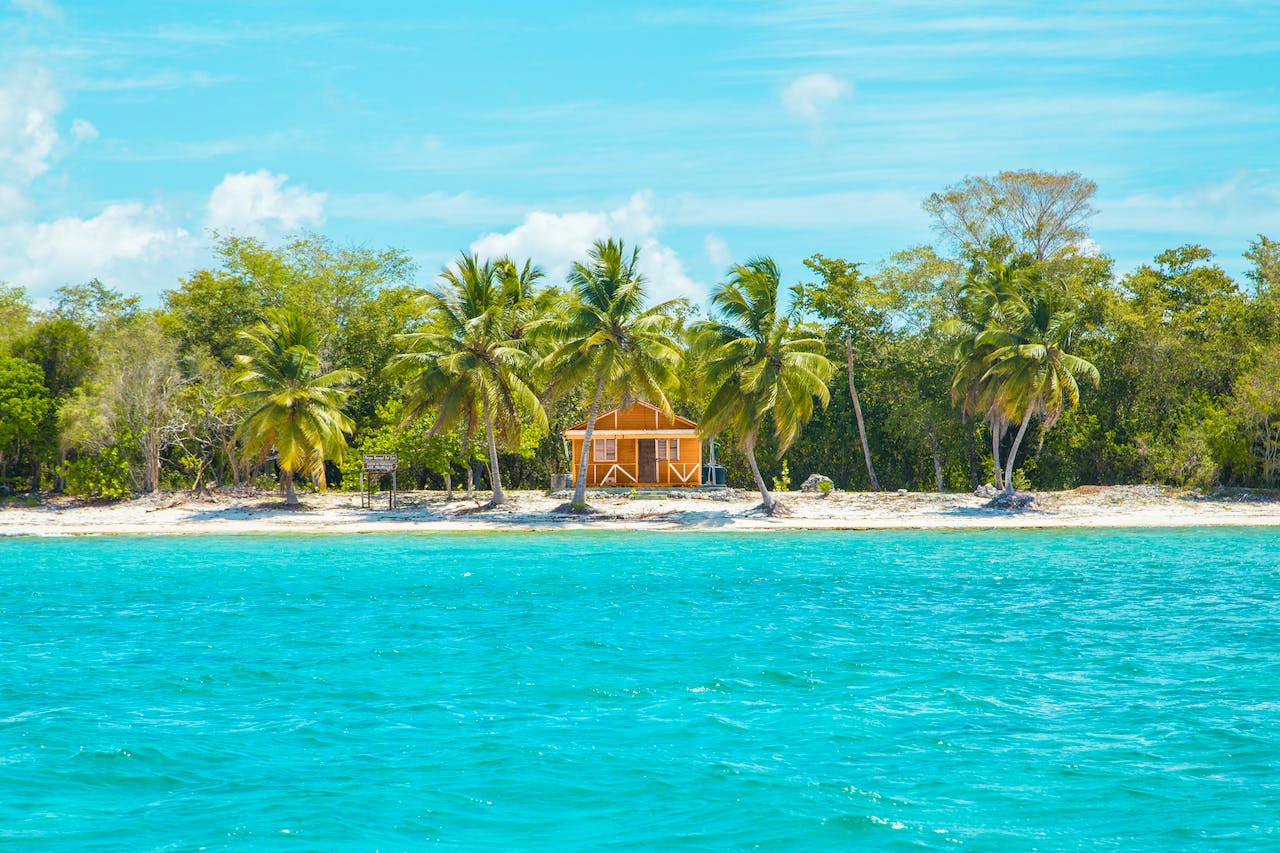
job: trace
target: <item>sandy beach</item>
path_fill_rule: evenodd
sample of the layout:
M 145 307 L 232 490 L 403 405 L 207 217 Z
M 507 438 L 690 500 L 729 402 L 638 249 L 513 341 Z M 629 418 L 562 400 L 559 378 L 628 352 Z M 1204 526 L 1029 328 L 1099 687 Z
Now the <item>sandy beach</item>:
M 361 509 L 359 495 L 341 492 L 304 495 L 302 509 L 287 509 L 274 493 L 242 494 L 219 493 L 195 499 L 186 493 L 161 493 L 115 503 L 93 503 L 57 497 L 35 507 L 11 506 L 0 511 L 0 536 L 232 534 L 271 533 L 350 533 L 572 529 L 677 530 L 902 529 L 1061 528 L 1280 525 L 1280 498 L 1249 493 L 1207 497 L 1157 486 L 1085 487 L 1069 491 L 1037 494 L 1034 508 L 1018 511 L 991 509 L 986 497 L 972 494 L 878 493 L 786 494 L 781 498 L 788 514 L 768 518 L 758 511 L 758 494 L 730 489 L 717 495 L 678 492 L 640 497 L 602 493 L 589 495 L 595 514 L 583 517 L 556 512 L 565 498 L 536 492 L 514 492 L 507 506 L 487 510 L 481 502 L 435 492 L 404 492 L 397 509 L 386 509 L 386 492 L 376 497 L 373 509 Z

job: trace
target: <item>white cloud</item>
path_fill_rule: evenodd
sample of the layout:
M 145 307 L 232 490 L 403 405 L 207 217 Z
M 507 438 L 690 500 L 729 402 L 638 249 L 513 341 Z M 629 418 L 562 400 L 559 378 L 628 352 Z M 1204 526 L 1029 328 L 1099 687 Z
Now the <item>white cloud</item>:
M 234 232 L 256 236 L 264 236 L 277 232 L 285 232 L 323 223 L 326 194 L 297 187 L 283 187 L 289 176 L 282 174 L 273 174 L 264 169 L 256 172 L 227 174 L 210 195 L 205 226 L 221 232 Z
M 1280 182 L 1275 175 L 1257 171 L 1241 171 L 1218 183 L 1200 186 L 1172 195 L 1145 193 L 1122 198 L 1100 198 L 1097 203 L 1098 213 L 1095 230 L 1107 229 L 1166 235 L 1171 238 L 1203 241 L 1224 238 L 1245 239 L 1260 231 L 1265 232 L 1280 220 Z
M 829 109 L 839 101 L 852 95 L 854 87 L 847 81 L 839 79 L 826 72 L 820 72 L 802 76 L 794 80 L 781 90 L 780 95 L 781 103 L 788 113 L 815 125 L 821 123 Z
M 534 211 L 527 214 L 521 223 L 509 232 L 484 234 L 471 244 L 471 251 L 488 258 L 509 255 L 516 259 L 531 258 L 545 270 L 553 281 L 563 280 L 573 261 L 584 259 L 595 241 L 615 237 L 640 250 L 638 268 L 648 281 L 648 293 L 654 301 L 686 296 L 698 302 L 705 298 L 707 287 L 690 279 L 677 252 L 659 241 L 657 235 L 661 222 L 652 209 L 652 195 L 645 191 L 634 194 L 624 207 L 609 211 L 582 211 L 557 214 L 544 211 Z
M 108 205 L 100 214 L 89 218 L 67 216 L 41 223 L 22 222 L 0 229 L 0 278 L 30 288 L 34 293 L 47 292 L 62 285 L 81 282 L 97 277 L 128 292 L 153 293 L 174 283 L 177 274 L 194 256 L 196 245 L 188 231 L 172 223 L 164 210 L 135 201 Z
M 29 15 L 46 18 L 50 20 L 57 21 L 62 19 L 62 10 L 51 0 L 12 0 L 12 4 L 15 9 Z
M 71 136 L 74 141 L 78 143 L 84 143 L 92 141 L 98 138 L 99 134 L 98 130 L 93 124 L 86 120 L 78 118 L 72 122 L 71 129 Z
M 732 255 L 726 240 L 715 234 L 707 234 L 704 240 L 704 250 L 709 261 L 719 271 L 728 268 L 732 262 Z
M 22 184 L 28 183 L 47 171 L 60 141 L 55 122 L 64 102 L 48 74 L 40 69 L 24 69 L 0 81 L 0 180 Z

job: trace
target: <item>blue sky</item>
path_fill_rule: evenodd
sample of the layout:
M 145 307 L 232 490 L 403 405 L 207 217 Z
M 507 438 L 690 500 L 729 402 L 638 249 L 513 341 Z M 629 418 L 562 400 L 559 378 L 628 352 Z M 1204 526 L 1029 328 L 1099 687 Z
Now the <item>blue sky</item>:
M 344 242 L 403 247 L 419 261 L 424 283 L 459 249 L 531 254 L 555 275 L 599 235 L 614 234 L 640 245 L 656 294 L 703 296 L 731 259 L 771 253 L 790 282 L 804 277 L 802 259 L 815 252 L 873 263 L 896 250 L 934 239 L 919 200 L 966 175 L 1018 168 L 1081 172 L 1099 183 L 1093 239 L 1126 270 L 1173 244 L 1203 242 L 1233 274 L 1245 268 L 1239 255 L 1258 231 L 1280 237 L 1280 3 L 968 3 L 964 2 L 472 3 L 83 3 L 19 0 L 0 11 L 0 278 L 46 298 L 57 286 L 95 276 L 150 298 L 207 259 L 207 228 L 274 238 L 307 227 Z

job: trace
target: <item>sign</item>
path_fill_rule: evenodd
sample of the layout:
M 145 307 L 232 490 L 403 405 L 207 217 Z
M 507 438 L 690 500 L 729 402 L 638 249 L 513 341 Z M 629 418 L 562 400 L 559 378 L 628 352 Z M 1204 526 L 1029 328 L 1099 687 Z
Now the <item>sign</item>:
M 371 473 L 391 473 L 397 471 L 398 457 L 394 454 L 365 454 L 363 457 L 363 463 L 365 471 Z

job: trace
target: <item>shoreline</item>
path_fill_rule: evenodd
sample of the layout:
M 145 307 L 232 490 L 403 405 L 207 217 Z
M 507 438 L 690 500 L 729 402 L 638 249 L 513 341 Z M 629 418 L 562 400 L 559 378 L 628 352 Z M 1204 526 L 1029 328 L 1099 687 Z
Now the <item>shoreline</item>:
M 835 493 L 825 496 L 792 492 L 780 497 L 788 515 L 768 517 L 757 512 L 758 495 L 734 490 L 717 497 L 674 492 L 669 496 L 634 498 L 622 495 L 588 495 L 598 514 L 585 517 L 556 514 L 555 509 L 564 499 L 539 492 L 511 492 L 509 505 L 487 510 L 478 502 L 434 492 L 404 492 L 400 508 L 360 509 L 358 494 L 338 492 L 305 495 L 303 509 L 285 509 L 278 497 L 270 493 L 192 498 L 185 493 L 161 493 L 109 504 L 94 504 L 59 498 L 33 507 L 0 508 L 0 537 L 299 534 L 350 534 L 458 532 L 628 531 L 701 532 L 1082 529 L 1280 526 L 1280 498 L 1249 493 L 1208 498 L 1152 486 L 1086 487 L 1069 491 L 1037 493 L 1033 510 L 1009 511 L 987 508 L 987 499 L 970 493 Z

